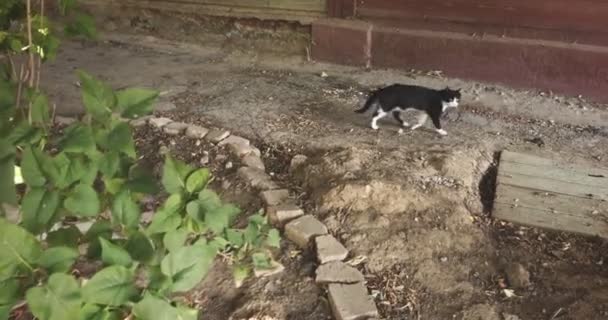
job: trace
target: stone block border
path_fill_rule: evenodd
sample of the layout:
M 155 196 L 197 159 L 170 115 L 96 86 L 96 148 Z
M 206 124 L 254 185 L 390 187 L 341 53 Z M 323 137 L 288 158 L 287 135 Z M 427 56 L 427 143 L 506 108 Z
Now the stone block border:
M 184 133 L 191 138 L 204 139 L 220 146 L 226 146 L 231 153 L 240 159 L 243 166 L 237 170 L 238 176 L 253 188 L 258 190 L 266 206 L 265 210 L 271 223 L 276 227 L 282 229 L 285 236 L 303 250 L 314 250 L 320 266 L 316 270 L 316 283 L 328 291 L 328 298 L 333 315 L 336 320 L 358 320 L 379 318 L 378 310 L 365 285 L 365 279 L 362 273 L 344 262 L 349 252 L 335 237 L 328 233 L 328 228 L 312 215 L 308 214 L 301 208 L 295 205 L 287 189 L 281 189 L 265 170 L 259 149 L 252 145 L 248 139 L 234 135 L 230 131 L 219 129 L 212 130 L 197 125 L 173 121 L 169 118 L 148 116 L 130 122 L 134 127 L 151 126 L 170 135 L 178 135 Z M 301 166 L 306 160 L 305 156 L 299 155 L 292 159 Z M 73 122 L 73 118 L 56 118 L 56 122 L 62 124 Z

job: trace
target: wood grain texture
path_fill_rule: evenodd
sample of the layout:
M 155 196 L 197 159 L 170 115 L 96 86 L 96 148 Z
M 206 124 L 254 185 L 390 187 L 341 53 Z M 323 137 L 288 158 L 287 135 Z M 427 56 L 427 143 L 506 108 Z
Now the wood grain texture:
M 500 219 L 524 225 L 608 238 L 608 174 L 607 170 L 599 168 L 590 168 L 525 154 L 504 151 L 501 155 L 498 171 L 496 191 L 493 214 L 494 218 Z
M 506 26 L 528 27 L 532 28 L 589 31 L 604 31 L 608 29 L 608 2 L 601 0 L 582 0 L 576 1 L 564 0 L 435 0 L 356 0 L 357 15 L 364 18 L 416 19 L 435 20 Z

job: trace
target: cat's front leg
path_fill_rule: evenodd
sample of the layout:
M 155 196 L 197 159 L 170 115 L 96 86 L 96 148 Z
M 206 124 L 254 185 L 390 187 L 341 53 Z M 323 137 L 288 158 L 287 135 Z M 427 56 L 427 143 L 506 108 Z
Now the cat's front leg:
M 378 130 L 379 128 L 377 121 L 381 119 L 387 115 L 387 113 L 380 109 L 374 113 L 371 123 L 371 128 L 374 130 Z
M 441 128 L 440 119 L 440 115 L 435 114 L 431 115 L 431 117 L 436 130 L 435 131 L 442 136 L 446 136 L 448 134 L 445 130 Z

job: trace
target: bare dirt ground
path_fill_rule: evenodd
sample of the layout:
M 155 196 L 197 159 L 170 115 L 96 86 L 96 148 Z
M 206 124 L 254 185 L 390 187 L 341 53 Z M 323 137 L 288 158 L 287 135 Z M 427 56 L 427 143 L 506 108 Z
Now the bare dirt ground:
M 608 166 L 608 109 L 585 101 L 583 97 L 562 98 L 549 93 L 518 91 L 496 86 L 440 77 L 437 72 L 373 71 L 308 62 L 302 35 L 292 28 L 273 27 L 272 32 L 258 32 L 239 24 L 205 29 L 206 35 L 196 33 L 203 27 L 185 18 L 182 22 L 149 13 L 129 18 L 123 16 L 105 21 L 109 40 L 98 44 L 65 42 L 58 60 L 45 69 L 44 81 L 62 113 L 78 113 L 80 100 L 73 69 L 82 68 L 110 82 L 114 87 L 151 86 L 167 92 L 158 112 L 182 120 L 223 126 L 262 145 L 265 159 L 279 181 L 290 188 L 309 212 L 324 220 L 333 234 L 342 239 L 354 257 L 363 257 L 359 265 L 384 319 L 525 319 L 606 319 L 608 315 L 608 241 L 515 226 L 490 218 L 497 151 L 508 149 L 597 166 Z M 203 319 L 243 319 L 266 316 L 276 319 L 322 319 L 330 315 L 327 305 L 312 281 L 314 261 L 285 244 L 280 256 L 288 267 L 286 273 L 266 279 L 253 279 L 242 289 L 233 289 L 229 274 L 220 262 L 202 286 Z M 442 138 L 428 128 L 399 135 L 395 120 L 385 118 L 378 133 L 369 128 L 369 116 L 354 114 L 370 89 L 395 82 L 463 88 L 463 106 L 447 114 L 442 122 L 449 135 Z M 508 266 L 519 262 L 530 274 L 531 285 L 518 289 L 506 280 Z M 184 140 L 173 145 L 190 162 L 200 161 L 204 147 Z M 225 185 L 227 197 L 241 202 L 247 209 L 259 206 L 254 198 L 245 201 L 236 182 Z M 295 154 L 306 154 L 308 162 L 290 172 L 288 163 Z M 152 134 L 140 136 L 153 146 L 148 153 L 152 159 L 160 146 Z M 224 171 L 226 159 L 221 159 L 217 173 L 230 181 L 231 171 Z M 504 289 L 513 289 L 516 296 L 506 297 Z M 139 35 L 125 35 L 134 29 Z

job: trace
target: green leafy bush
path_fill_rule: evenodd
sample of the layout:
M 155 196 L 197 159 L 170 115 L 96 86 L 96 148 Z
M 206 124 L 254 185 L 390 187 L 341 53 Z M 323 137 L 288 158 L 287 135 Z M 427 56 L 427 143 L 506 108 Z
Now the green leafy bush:
M 273 267 L 269 249 L 279 247 L 279 232 L 270 227 L 261 213 L 253 214 L 244 229 L 232 228 L 234 220 L 241 212 L 236 206 L 223 202 L 208 186 L 212 176 L 207 168 L 193 168 L 167 154 L 160 184 L 140 167 L 129 121 L 151 113 L 158 91 L 141 88 L 131 88 L 115 91 L 108 85 L 83 71 L 78 71 L 86 115 L 63 130 L 63 134 L 52 134 L 53 114 L 48 97 L 38 89 L 40 63 L 55 56 L 59 41 L 52 35 L 48 19 L 33 13 L 30 1 L 10 0 L 0 3 L 0 49 L 4 57 L 0 80 L 0 208 L 4 217 L 0 217 L 0 319 L 9 319 L 13 309 L 24 304 L 35 317 L 42 320 L 101 319 L 122 319 L 130 315 L 140 319 L 198 319 L 198 311 L 171 299 L 194 288 L 205 276 L 218 255 L 226 257 L 233 267 L 236 285 L 240 285 L 252 270 Z M 147 194 L 158 194 L 162 188 L 167 197 L 148 225 L 142 223 L 139 200 Z M 90 19 L 78 14 L 66 31 L 92 37 L 96 33 Z M 75 277 L 76 264 L 101 265 L 92 273 Z M 30 58 L 18 69 L 12 57 L 20 53 Z M 74 5 L 75 0 L 62 0 L 59 7 L 64 14 Z M 10 204 L 19 211 L 18 218 L 6 216 Z M 90 225 L 83 233 L 77 226 Z M 31 34 L 24 30 L 36 30 Z

